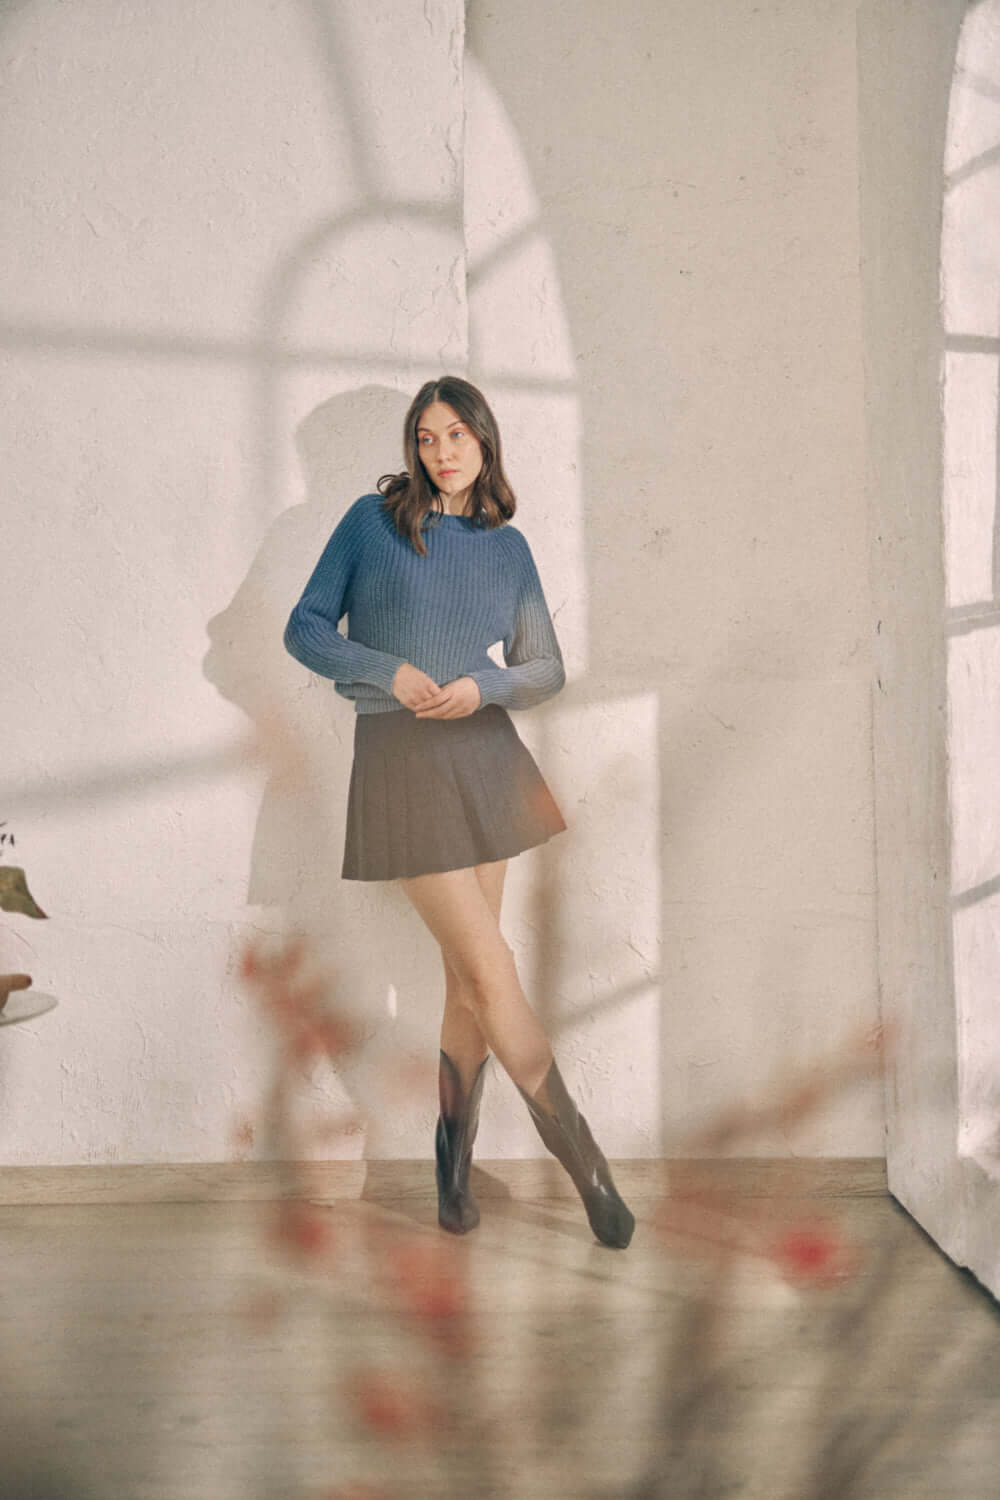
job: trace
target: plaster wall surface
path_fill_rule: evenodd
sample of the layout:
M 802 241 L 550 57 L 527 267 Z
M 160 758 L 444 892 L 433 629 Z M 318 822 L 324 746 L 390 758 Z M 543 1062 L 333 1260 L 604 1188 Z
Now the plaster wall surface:
M 242 1117 L 258 1118 L 271 1060 L 261 1025 L 234 976 L 236 955 L 248 933 L 280 929 L 282 902 L 307 921 L 333 880 L 328 830 L 249 761 L 246 730 L 282 714 L 332 779 L 331 802 L 344 800 L 352 723 L 329 683 L 311 682 L 281 649 L 282 625 L 331 528 L 352 499 L 398 461 L 400 419 L 412 387 L 430 373 L 465 361 L 466 334 L 461 206 L 463 13 L 459 3 L 283 5 L 257 3 L 56 5 L 39 1 L 0 14 L 3 108 L 4 282 L 2 324 L 7 470 L 5 625 L 13 649 L 4 707 L 13 729 L 1 779 L 23 799 L 3 811 L 48 923 L 13 916 L 0 924 L 1 966 L 27 970 L 62 1002 L 47 1025 L 5 1032 L 0 1150 L 9 1162 L 216 1160 L 260 1148 L 233 1130 Z M 380 949 L 388 967 L 404 965 L 414 928 L 379 942 L 363 897 L 323 913 L 328 944 Z M 344 1083 L 324 1077 L 312 1091 L 339 1097 Z M 383 983 L 372 1030 L 389 1019 Z
M 868 482 L 872 508 L 872 576 L 876 621 L 875 762 L 877 780 L 880 974 L 886 1015 L 913 1017 L 901 1034 L 887 1106 L 889 1139 L 899 1178 L 924 1174 L 940 1184 L 942 1221 L 958 1208 L 949 1198 L 948 1160 L 942 1158 L 941 1122 L 953 1117 L 955 1098 L 954 1004 L 939 1005 L 939 994 L 952 995 L 946 743 L 946 665 L 941 625 L 944 599 L 941 505 L 941 325 L 938 293 L 942 172 L 948 94 L 962 3 L 942 7 L 928 2 L 918 7 L 873 3 L 859 12 L 859 71 L 862 103 L 861 166 L 868 429 Z M 943 1060 L 935 1079 L 923 1079 L 919 1063 L 925 1046 Z
M 434 1059 L 441 990 L 438 954 L 399 892 L 338 881 L 353 722 L 349 705 L 283 655 L 279 631 L 327 535 L 350 501 L 396 464 L 407 397 L 427 375 L 465 366 L 496 403 L 514 482 L 568 662 L 570 685 L 550 706 L 517 720 L 566 812 L 570 833 L 511 866 L 504 924 L 525 978 L 608 1155 L 654 1155 L 736 1096 L 762 1094 L 780 1076 L 877 1020 L 856 188 L 854 7 L 845 0 L 710 9 L 631 3 L 613 14 L 587 0 L 570 35 L 556 6 L 425 3 L 96 5 L 82 10 L 36 0 L 2 16 L 4 252 L 10 269 L 0 310 L 11 520 L 4 629 L 17 646 L 6 711 L 14 730 L 3 772 L 19 856 L 51 921 L 0 920 L 0 966 L 29 968 L 61 1008 L 3 1038 L 0 1155 L 8 1162 L 214 1160 L 267 1150 L 233 1125 L 258 1110 L 270 1068 L 265 1036 L 233 973 L 245 936 L 281 929 L 284 910 L 316 936 L 364 1023 L 366 1044 L 347 1069 L 303 1080 L 304 1108 L 360 1104 L 369 1126 L 336 1142 L 333 1155 L 429 1155 L 434 1087 L 385 1103 L 387 1058 Z M 882 1150 L 881 1098 L 873 1088 L 853 1095 L 797 1136 L 763 1135 L 742 1150 L 868 1155 Z M 312 773 L 307 799 L 249 761 L 244 734 L 276 717 L 294 725 Z M 479 1147 L 483 1155 L 538 1154 L 540 1147 L 506 1079 L 488 1090 Z
M 880 972 L 884 1009 L 900 1030 L 886 1090 L 889 1187 L 952 1258 L 969 1267 L 995 1291 L 1000 1284 L 996 1229 L 999 1177 L 996 1161 L 996 923 L 995 700 L 996 320 L 992 155 L 996 142 L 997 17 L 995 4 L 872 2 L 859 11 L 863 277 L 868 425 L 868 482 L 872 511 L 872 578 L 876 616 L 875 758 Z
M 1000 1183 L 1000 1019 L 994 999 L 1000 977 L 997 935 L 1000 912 L 1000 821 L 993 775 L 1000 743 L 1000 523 L 997 501 L 998 370 L 1000 366 L 998 299 L 1000 173 L 994 162 L 1000 131 L 1000 4 L 984 0 L 966 13 L 959 43 L 949 108 L 941 250 L 941 281 L 945 350 L 943 370 L 943 510 L 948 669 L 949 800 L 951 819 L 952 936 L 960 1065 L 959 1144 L 963 1153 L 990 1157 Z
M 480 204 L 469 262 L 470 362 L 487 385 L 519 367 L 530 406 L 545 422 L 533 448 L 529 422 L 519 449 L 524 495 L 574 542 L 582 523 L 587 670 L 552 707 L 550 743 L 566 744 L 566 789 L 586 778 L 586 800 L 575 807 L 575 837 L 606 807 L 629 807 L 635 758 L 655 761 L 660 1084 L 664 1139 L 668 1145 L 737 1098 L 771 1096 L 775 1081 L 877 1021 L 867 531 L 864 495 L 857 175 L 855 5 L 846 3 L 578 5 L 571 29 L 555 6 L 473 0 L 468 9 L 467 51 L 492 84 L 523 153 L 538 206 Z M 883 1149 L 881 1098 L 876 1088 L 851 1096 L 801 1134 L 757 1136 L 747 1150 L 877 1154 Z M 604 911 L 614 972 L 628 931 L 612 838 L 581 848 L 561 883 L 571 911 Z M 535 255 L 534 281 L 502 343 L 479 332 L 479 309 Z M 617 724 L 621 756 L 593 783 L 578 723 Z M 541 331 L 557 297 L 564 308 L 571 364 Z M 630 719 L 637 697 L 655 706 L 649 751 Z M 466 207 L 490 196 L 475 170 L 471 116 Z M 571 921 L 558 955 L 566 973 L 588 924 Z M 490 229 L 494 259 L 476 251 Z M 560 718 L 573 704 L 571 739 Z

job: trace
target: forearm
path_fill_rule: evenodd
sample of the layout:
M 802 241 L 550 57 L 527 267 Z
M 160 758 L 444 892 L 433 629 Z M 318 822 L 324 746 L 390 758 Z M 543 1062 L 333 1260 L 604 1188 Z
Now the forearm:
M 347 638 L 324 618 L 311 611 L 301 602 L 292 612 L 284 636 L 285 647 L 293 657 L 315 673 L 341 683 L 364 682 L 377 686 L 391 694 L 395 674 L 405 659 Z
M 482 707 L 492 703 L 508 709 L 520 710 L 537 706 L 558 693 L 565 684 L 565 673 L 561 657 L 557 655 L 548 655 L 502 668 L 498 667 L 470 674 L 479 687 Z

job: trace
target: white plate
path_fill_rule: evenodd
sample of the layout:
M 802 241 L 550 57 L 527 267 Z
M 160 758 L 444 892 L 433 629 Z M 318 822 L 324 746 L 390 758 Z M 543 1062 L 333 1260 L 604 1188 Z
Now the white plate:
M 58 1003 L 56 997 L 30 989 L 11 992 L 5 1006 L 0 1012 L 0 1026 L 10 1025 L 32 1020 L 55 1008 Z

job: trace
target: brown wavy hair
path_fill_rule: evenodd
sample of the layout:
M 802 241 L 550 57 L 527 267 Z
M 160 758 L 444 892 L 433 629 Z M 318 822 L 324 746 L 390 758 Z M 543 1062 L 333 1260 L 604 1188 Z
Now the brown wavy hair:
M 404 422 L 403 446 L 406 471 L 381 476 L 376 487 L 385 496 L 384 505 L 401 536 L 407 537 L 419 555 L 428 552 L 421 533 L 422 522 L 429 513 L 444 514 L 443 504 L 420 459 L 416 430 L 423 411 L 437 401 L 450 406 L 479 441 L 482 452 L 482 467 L 470 494 L 464 514 L 486 528 L 496 528 L 513 518 L 517 502 L 503 469 L 499 428 L 485 397 L 474 385 L 457 376 L 446 376 L 424 383 L 411 404 Z

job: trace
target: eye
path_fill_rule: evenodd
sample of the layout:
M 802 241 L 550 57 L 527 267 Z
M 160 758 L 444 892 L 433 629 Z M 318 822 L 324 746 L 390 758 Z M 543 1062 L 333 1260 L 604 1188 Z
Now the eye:
M 454 430 L 452 434 L 452 438 L 463 438 L 467 435 L 463 429 L 459 428 Z

